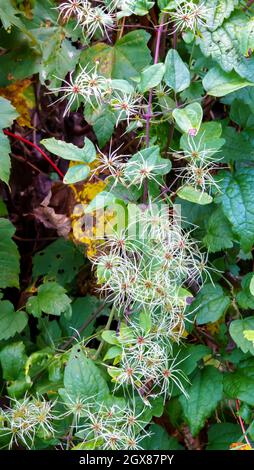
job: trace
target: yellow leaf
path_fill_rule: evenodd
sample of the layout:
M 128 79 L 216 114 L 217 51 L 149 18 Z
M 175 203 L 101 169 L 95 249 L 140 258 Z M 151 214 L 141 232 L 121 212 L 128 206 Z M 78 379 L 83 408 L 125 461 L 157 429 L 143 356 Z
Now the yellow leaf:
M 30 110 L 34 107 L 35 103 L 34 93 L 31 80 L 27 79 L 22 80 L 18 80 L 14 83 L 6 87 L 0 89 L 0 96 L 1 96 L 9 100 L 16 109 L 21 116 L 17 119 L 18 124 L 23 127 L 26 126 L 32 128 Z
M 250 341 L 254 343 L 254 330 L 244 330 L 243 333 L 244 337 L 249 341 Z

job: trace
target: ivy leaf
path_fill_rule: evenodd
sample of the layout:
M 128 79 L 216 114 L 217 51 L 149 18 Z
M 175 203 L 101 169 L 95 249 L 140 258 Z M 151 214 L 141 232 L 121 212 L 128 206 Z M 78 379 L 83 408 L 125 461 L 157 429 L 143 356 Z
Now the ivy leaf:
M 204 244 L 208 248 L 209 252 L 213 253 L 218 252 L 222 250 L 232 248 L 233 246 L 233 241 L 234 237 L 230 223 L 228 221 L 222 212 L 221 208 L 217 208 L 211 215 L 208 219 L 206 226 L 206 234 L 203 239 Z
M 96 150 L 94 144 L 87 138 L 85 138 L 84 147 L 80 148 L 75 145 L 71 143 L 67 143 L 63 141 L 54 138 L 45 139 L 41 140 L 41 144 L 43 144 L 47 150 L 56 155 L 66 160 L 78 162 L 89 163 L 94 161 L 96 157 Z
M 141 72 L 141 78 L 139 83 L 138 84 L 138 90 L 142 93 L 144 93 L 152 88 L 153 88 L 160 84 L 163 78 L 165 71 L 165 65 L 161 63 L 156 64 L 152 65 L 151 66 L 145 69 Z
M 230 304 L 230 297 L 226 296 L 222 288 L 219 284 L 211 284 L 207 283 L 201 290 L 197 295 L 195 299 L 191 305 L 191 311 L 197 311 L 197 316 L 196 318 L 197 324 L 203 324 L 211 322 L 216 322 L 224 313 Z
M 248 317 L 241 320 L 236 320 L 232 322 L 231 322 L 229 331 L 232 338 L 237 345 L 245 354 L 249 351 L 253 356 L 254 354 L 254 345 L 253 341 L 248 339 L 246 336 L 245 332 L 249 330 L 254 330 L 254 318 L 252 317 Z
M 145 30 L 136 30 L 125 35 L 112 46 L 102 43 L 93 46 L 82 52 L 80 58 L 80 62 L 81 66 L 99 61 L 99 67 L 98 69 L 104 76 L 116 79 L 121 79 L 130 80 L 135 77 L 139 76 L 142 70 L 151 63 L 151 54 L 147 44 L 151 36 Z
M 182 132 L 186 133 L 192 136 L 196 136 L 200 128 L 202 122 L 203 114 L 202 106 L 198 103 L 192 103 L 181 109 L 177 108 L 172 113 L 177 125 L 178 125 Z
M 91 359 L 86 357 L 79 345 L 77 345 L 72 348 L 70 356 L 64 372 L 64 390 L 60 389 L 60 393 L 65 398 L 73 400 L 83 398 L 91 398 L 91 401 L 99 402 L 106 399 L 109 394 L 109 390 L 106 382 L 102 374 L 99 369 Z
M 48 314 L 60 316 L 63 312 L 67 311 L 71 303 L 71 299 L 65 294 L 66 290 L 61 286 L 55 282 L 48 282 L 41 285 L 38 289 L 37 296 L 33 296 L 28 299 L 26 307 L 28 312 L 36 317 L 41 316 L 42 312 Z
M 208 71 L 204 78 L 202 82 L 204 88 L 207 92 L 207 94 L 213 96 L 217 97 L 221 97 L 246 87 L 249 86 L 254 86 L 254 83 L 251 82 L 239 76 L 234 70 L 229 73 L 225 72 L 219 67 L 214 67 Z
M 165 61 L 165 68 L 166 66 L 164 80 L 168 86 L 169 86 L 176 92 L 180 92 L 184 90 L 189 87 L 191 79 L 190 72 L 188 68 L 182 60 L 180 56 L 176 50 L 172 49 L 168 51 Z
M 0 336 L 0 340 L 12 338 L 16 333 L 20 333 L 26 326 L 28 321 L 28 317 L 26 313 L 22 311 L 15 312 L 14 308 L 11 302 L 6 300 L 2 300 L 4 301 L 0 301 L 0 321 L 1 325 Z
M 224 375 L 224 391 L 227 397 L 241 400 L 254 407 L 254 365 L 246 367 L 240 368 L 233 373 L 229 373 Z
M 19 270 L 20 272 L 19 260 L 20 256 L 16 245 L 11 238 L 15 232 L 15 228 L 14 227 L 9 220 L 0 218 L 0 265 L 3 267 L 0 271 L 0 288 L 13 287 L 19 287 Z
M 192 380 L 192 383 L 189 390 L 189 398 L 184 397 L 183 394 L 180 398 L 180 401 L 183 411 L 184 416 L 190 428 L 191 433 L 194 437 L 203 428 L 206 419 L 211 416 L 212 412 L 215 410 L 217 405 L 222 398 L 223 387 L 222 382 L 222 375 L 218 370 L 211 366 L 207 366 L 202 370 L 198 370 L 195 376 Z
M 252 194 L 254 185 L 254 168 L 241 168 L 234 173 L 224 172 L 220 172 L 219 176 L 220 180 L 221 195 L 217 196 L 216 202 L 220 202 L 225 215 L 232 225 L 233 230 L 239 239 L 242 247 L 245 252 L 250 251 L 254 242 L 254 203 Z

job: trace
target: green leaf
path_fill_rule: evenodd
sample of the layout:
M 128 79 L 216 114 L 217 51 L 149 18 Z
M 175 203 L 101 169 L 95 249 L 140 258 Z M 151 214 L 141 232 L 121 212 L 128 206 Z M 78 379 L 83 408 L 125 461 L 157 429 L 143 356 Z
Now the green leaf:
M 79 345 L 75 345 L 72 349 L 64 374 L 64 395 L 73 400 L 83 398 L 90 398 L 97 402 L 104 400 L 109 394 L 109 390 L 107 384 L 100 371 L 93 361 L 85 356 Z
M 1 326 L 0 333 L 0 340 L 12 338 L 16 333 L 20 333 L 26 326 L 28 322 L 28 317 L 26 313 L 22 311 L 15 312 L 14 308 L 11 302 L 4 300 L 0 302 L 0 322 Z
M 152 65 L 151 66 L 145 69 L 141 72 L 141 79 L 139 83 L 138 84 L 138 90 L 142 93 L 144 93 L 160 84 L 163 78 L 165 71 L 165 65 L 161 63 L 156 64 Z
M 141 150 L 132 156 L 128 161 L 128 167 L 125 171 L 125 176 L 131 183 L 133 179 L 133 175 L 135 173 L 137 166 L 136 164 L 140 162 L 142 158 L 146 161 L 148 166 L 151 173 L 155 175 L 163 175 L 168 174 L 172 167 L 171 161 L 160 157 L 160 146 L 153 146 Z
M 200 47 L 203 54 L 207 57 L 211 56 L 213 60 L 219 64 L 225 72 L 230 72 L 234 70 L 242 77 L 250 81 L 254 82 L 254 58 L 247 58 L 243 56 L 240 50 L 238 38 L 238 31 L 246 25 L 246 17 L 244 13 L 240 12 L 236 12 L 220 26 L 216 30 L 205 28 L 202 29 L 201 34 L 196 40 Z
M 254 296 L 254 275 L 252 274 L 250 285 L 250 287 L 249 287 L 251 295 Z
M 14 226 L 6 219 L 0 218 L 0 265 L 3 267 L 0 271 L 0 288 L 13 287 L 19 287 L 19 273 L 20 269 L 19 264 L 19 260 L 20 256 L 16 245 L 11 238 L 14 234 L 15 230 Z
M 63 182 L 66 184 L 72 184 L 85 180 L 89 175 L 90 171 L 90 167 L 84 164 L 80 165 L 75 165 L 69 168 L 64 177 Z
M 99 146 L 102 148 L 105 146 L 110 139 L 113 134 L 115 125 L 117 120 L 116 116 L 109 107 L 106 107 L 98 117 L 94 123 L 93 128 L 97 138 Z
M 17 397 L 15 398 L 23 397 L 26 392 L 32 385 L 31 380 L 29 376 L 25 377 L 25 365 L 27 360 L 27 356 L 25 352 L 25 346 L 21 341 L 16 343 L 8 344 L 0 351 L 0 360 L 3 371 L 3 378 L 7 381 L 6 386 L 8 395 L 11 397 Z
M 232 322 L 231 322 L 229 331 L 232 338 L 237 345 L 245 354 L 249 351 L 253 356 L 254 354 L 254 343 L 246 338 L 245 331 L 248 330 L 254 330 L 254 317 L 248 317 L 241 320 L 236 320 Z
M 196 318 L 197 324 L 203 324 L 211 322 L 216 322 L 225 312 L 230 304 L 230 297 L 226 296 L 222 288 L 219 284 L 205 284 L 191 305 L 191 311 L 197 311 L 197 316 Z
M 141 441 L 142 449 L 147 451 L 152 450 L 152 451 L 161 450 L 183 450 L 183 447 L 178 443 L 177 439 L 169 435 L 167 431 L 161 426 L 153 422 L 149 428 L 150 436 Z
M 95 211 L 93 210 L 98 210 L 110 205 L 114 203 L 116 199 L 116 198 L 113 194 L 106 191 L 102 191 L 97 195 L 95 197 L 88 205 L 85 210 L 86 214 Z
M 189 201 L 196 204 L 205 205 L 209 204 L 213 202 L 213 198 L 209 194 L 196 189 L 192 186 L 186 185 L 177 190 L 177 194 L 181 199 Z
M 80 58 L 80 62 L 81 66 L 99 61 L 99 70 L 104 76 L 116 79 L 121 79 L 130 80 L 135 77 L 139 76 L 140 72 L 151 63 L 151 54 L 147 44 L 151 36 L 145 30 L 137 30 L 126 34 L 112 46 L 102 43 L 93 46 L 82 52 Z
M 190 76 L 190 72 L 188 68 L 182 60 L 180 56 L 176 50 L 172 49 L 168 51 L 165 61 L 165 68 L 166 66 L 164 80 L 168 86 L 169 86 L 176 92 L 180 92 L 184 90 L 190 86 L 191 77 Z
M 238 39 L 239 43 L 239 48 L 241 52 L 243 55 L 248 57 L 250 51 L 253 51 L 254 47 L 254 23 L 253 18 L 251 18 L 246 25 L 237 32 Z
M 225 72 L 219 67 L 214 67 L 208 71 L 203 80 L 203 85 L 208 95 L 217 97 L 221 97 L 240 89 L 244 88 L 248 86 L 253 86 L 253 83 L 239 76 L 236 72 L 232 71 L 229 73 Z
M 254 407 L 254 365 L 250 366 L 239 369 L 232 373 L 224 374 L 224 391 L 227 397 L 241 400 Z
M 235 99 L 233 102 L 230 109 L 230 113 L 229 116 L 232 121 L 238 124 L 241 128 L 245 128 L 246 130 L 254 128 L 254 116 L 250 113 L 251 111 L 250 106 L 244 103 L 240 100 Z
M 7 86 L 11 83 L 15 83 L 15 80 L 20 80 L 31 76 L 39 72 L 40 64 L 40 55 L 36 49 L 28 46 L 27 42 L 24 38 L 24 35 L 20 35 L 17 44 L 17 38 L 16 41 L 15 48 L 0 56 L 0 67 L 1 71 L 0 82 L 0 86 Z M 10 74 L 10 69 L 11 71 L 11 77 Z
M 239 239 L 242 247 L 245 252 L 250 251 L 254 242 L 254 202 L 252 194 L 254 185 L 254 168 L 241 168 L 234 173 L 226 172 L 220 172 L 218 177 L 220 178 L 220 186 L 222 194 L 216 197 L 216 202 L 220 202 L 225 215 L 232 225 L 233 230 Z
M 113 346 L 109 348 L 103 359 L 103 361 L 107 360 L 111 360 L 117 358 L 115 357 L 121 356 L 122 352 L 122 348 L 118 346 Z
M 47 79 L 50 81 L 50 86 L 55 87 L 60 86 L 61 79 L 65 78 L 68 72 L 74 70 L 78 62 L 81 51 L 76 49 L 69 40 L 63 38 L 63 33 L 62 28 L 56 27 L 51 27 L 47 28 L 37 28 L 34 33 L 41 46 L 42 59 L 39 72 L 40 74 L 40 80 L 43 85 Z
M 209 157 L 216 155 L 221 148 L 225 143 L 225 139 L 221 138 L 222 130 L 222 125 L 218 122 L 213 121 L 209 122 L 202 123 L 202 124 L 198 133 L 196 136 L 192 137 L 191 142 L 187 134 L 183 134 L 180 140 L 180 148 L 188 152 L 193 152 L 193 145 L 194 143 L 199 152 L 204 150 L 209 149 Z M 219 153 L 219 159 L 221 159 L 221 155 Z M 215 161 L 217 157 L 213 157 Z
M 225 140 L 225 143 L 222 149 L 222 157 L 223 157 L 222 161 L 229 163 L 235 161 L 254 161 L 254 147 L 248 137 L 244 132 L 237 132 L 235 128 L 231 127 L 226 127 L 223 131 L 223 136 Z
M 235 7 L 239 5 L 239 0 L 209 0 L 209 6 L 207 9 L 207 16 L 206 23 L 209 29 L 212 31 L 216 30 L 217 28 L 223 24 L 224 20 L 228 18 L 231 14 L 234 11 Z
M 0 129 L 4 129 L 5 128 L 10 127 L 13 122 L 19 115 L 16 110 L 8 100 L 2 97 L 0 97 Z
M 84 263 L 84 258 L 82 257 L 80 252 L 74 244 L 70 241 L 59 238 L 59 239 L 49 245 L 43 250 L 38 252 L 33 258 L 33 278 L 47 275 L 51 278 L 53 277 L 59 283 L 63 285 L 71 282 L 79 272 L 79 270 Z
M 142 16 L 146 15 L 153 6 L 155 3 L 154 1 L 146 0 L 135 0 L 135 4 L 130 4 L 129 8 L 128 6 L 128 2 L 122 2 L 122 9 L 117 14 L 117 18 L 119 19 L 125 16 L 130 16 L 133 14 L 138 16 Z M 108 1 L 110 5 L 110 1 L 108 0 Z
M 178 125 L 182 132 L 189 134 L 193 136 L 197 135 L 201 125 L 203 116 L 203 111 L 201 105 L 198 103 L 193 103 L 188 105 L 184 108 L 178 108 L 174 109 L 173 113 L 172 113 L 177 125 Z
M 107 331 L 103 331 L 101 336 L 103 340 L 109 344 L 114 345 L 119 345 L 119 340 L 117 336 L 115 331 L 111 330 L 105 330 Z
M 43 318 L 39 318 L 37 327 L 40 332 L 39 336 L 37 338 L 37 344 L 39 348 L 45 348 L 48 346 L 54 349 L 59 342 L 62 338 L 62 332 L 57 321 L 55 320 L 50 320 L 48 316 Z M 61 319 L 64 318 L 62 315 Z
M 6 0 L 0 0 L 0 18 L 4 28 L 7 30 L 13 25 L 17 26 L 18 27 L 22 27 L 22 23 L 20 19 L 16 16 L 21 12 L 12 6 L 11 2 L 6 2 Z
M 192 383 L 189 390 L 189 398 L 182 396 L 180 397 L 180 401 L 186 421 L 190 428 L 190 432 L 195 437 L 203 427 L 207 418 L 209 418 L 222 398 L 223 387 L 222 382 L 222 375 L 218 370 L 211 366 L 208 366 L 201 370 L 198 370 L 195 376 L 192 380 Z
M 10 174 L 11 166 L 11 162 L 10 157 L 11 149 L 8 137 L 2 133 L 1 129 L 0 132 L 0 146 L 1 150 L 0 159 L 0 180 L 7 184 L 9 183 Z
M 28 299 L 26 307 L 28 312 L 36 317 L 41 316 L 42 312 L 48 314 L 55 315 L 59 316 L 68 309 L 71 303 L 71 299 L 65 294 L 66 290 L 61 286 L 55 282 L 47 282 L 41 285 L 38 289 L 37 296 L 33 296 Z
M 226 249 L 233 248 L 233 241 L 234 237 L 230 223 L 228 221 L 222 212 L 221 208 L 217 208 L 211 215 L 208 219 L 206 225 L 206 234 L 203 239 L 204 244 L 208 248 L 209 252 L 214 253 Z
M 72 306 L 72 315 L 70 319 L 66 319 L 65 316 L 61 316 L 60 320 L 60 324 L 63 331 L 63 335 L 67 337 L 72 337 L 74 330 L 79 331 L 79 338 L 89 337 L 93 333 L 94 329 L 94 325 L 97 317 L 95 318 L 84 328 L 85 323 L 87 322 L 100 306 L 101 304 L 100 300 L 93 296 L 88 295 L 85 297 L 78 297 L 73 301 Z M 100 314 L 101 315 L 105 314 L 107 311 L 106 307 Z
M 241 308 L 245 310 L 248 309 L 254 309 L 254 298 L 250 291 L 250 284 L 253 277 L 253 273 L 248 273 L 248 274 L 244 276 L 241 282 L 242 290 L 236 295 L 237 302 Z
M 11 151 L 11 149 L 8 137 L 2 133 L 2 129 L 10 126 L 13 122 L 19 115 L 15 109 L 12 105 L 6 98 L 0 97 L 0 146 L 1 150 L 0 163 L 0 180 L 8 184 L 10 176 L 11 163 L 9 155 Z M 1 14 L 1 8 L 0 11 Z
M 3 371 L 3 378 L 8 381 L 12 381 L 17 379 L 24 375 L 24 370 L 27 358 L 26 352 L 25 351 L 25 347 L 23 342 L 18 342 L 6 345 L 0 352 L 0 360 Z
M 96 157 L 96 150 L 94 144 L 87 138 L 85 138 L 84 147 L 80 148 L 75 145 L 71 143 L 67 143 L 63 141 L 54 138 L 45 139 L 41 140 L 41 144 L 43 144 L 47 150 L 56 155 L 66 160 L 87 163 L 93 162 Z
M 230 446 L 233 442 L 239 442 L 242 435 L 242 433 L 240 425 L 232 423 L 220 423 L 216 424 L 212 424 L 209 428 L 208 433 L 208 444 L 205 450 L 229 450 Z

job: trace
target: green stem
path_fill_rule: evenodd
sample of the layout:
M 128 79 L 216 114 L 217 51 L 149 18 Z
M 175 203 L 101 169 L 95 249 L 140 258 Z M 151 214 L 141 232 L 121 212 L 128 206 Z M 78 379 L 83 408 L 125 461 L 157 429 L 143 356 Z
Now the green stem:
M 107 323 L 103 331 L 107 331 L 109 330 L 115 314 L 115 307 L 112 307 L 112 309 L 109 316 Z M 94 356 L 94 360 L 97 360 L 99 357 L 105 342 L 104 341 L 103 339 L 102 339 L 99 346 L 97 351 L 95 355 Z

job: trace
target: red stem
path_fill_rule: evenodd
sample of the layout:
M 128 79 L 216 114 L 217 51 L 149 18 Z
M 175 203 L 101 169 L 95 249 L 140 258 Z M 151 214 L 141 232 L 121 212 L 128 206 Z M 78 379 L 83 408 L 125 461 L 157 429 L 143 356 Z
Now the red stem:
M 252 449 L 252 446 L 247 436 L 247 432 L 245 428 L 244 421 L 243 421 L 241 416 L 238 414 L 238 417 L 243 434 L 246 442 L 248 446 Z M 238 400 L 236 400 L 236 409 L 238 413 L 239 413 L 240 407 L 240 401 Z
M 54 169 L 62 179 L 64 178 L 64 174 L 61 171 L 55 164 L 40 147 L 26 139 L 21 136 L 12 133 L 6 130 L 3 130 L 4 134 L 14 138 L 15 139 L 20 141 L 36 149 L 44 158 Z

